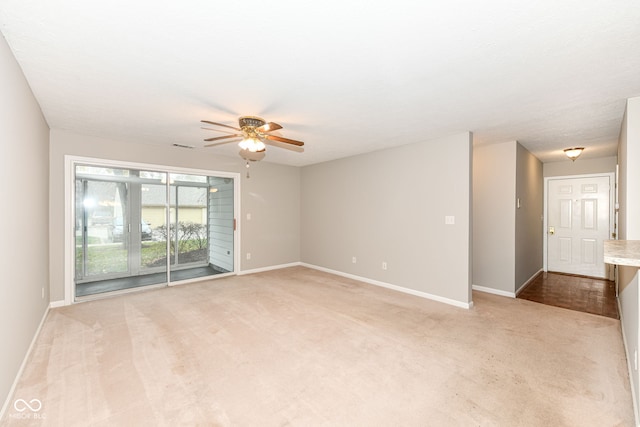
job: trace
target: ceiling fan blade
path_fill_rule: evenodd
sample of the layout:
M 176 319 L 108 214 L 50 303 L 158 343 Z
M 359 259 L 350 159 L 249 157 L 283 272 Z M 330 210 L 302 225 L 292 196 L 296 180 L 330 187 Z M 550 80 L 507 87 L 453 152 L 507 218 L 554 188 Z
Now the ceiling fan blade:
M 256 131 L 261 132 L 269 132 L 274 131 L 280 129 L 282 129 L 282 126 L 278 124 L 273 122 L 269 122 L 257 128 L 256 127 Z
M 205 130 L 209 130 L 227 134 L 232 135 L 236 134 L 237 130 L 236 132 L 233 132 L 221 129 L 218 129 L 206 127 L 201 126 L 201 129 Z
M 303 146 L 304 144 L 303 142 L 286 138 L 273 135 L 264 135 L 264 138 L 270 140 L 277 141 L 281 142 L 298 146 Z
M 219 126 L 230 128 L 239 131 L 241 131 L 241 129 L 231 126 L 224 124 L 213 122 L 205 120 L 201 120 L 201 122 L 210 124 L 214 125 Z
M 231 138 L 236 138 L 243 137 L 243 135 L 239 134 L 232 134 L 234 135 L 229 135 L 218 137 L 216 137 L 204 139 L 204 141 L 213 141 Z
M 234 139 L 233 139 L 226 141 L 211 144 L 207 144 L 203 146 L 205 147 L 212 147 L 229 143 L 235 142 L 240 139 L 238 138 Z
M 284 143 L 277 141 L 264 140 L 264 142 L 268 145 L 293 151 L 300 153 L 304 152 L 304 148 L 302 147 Z

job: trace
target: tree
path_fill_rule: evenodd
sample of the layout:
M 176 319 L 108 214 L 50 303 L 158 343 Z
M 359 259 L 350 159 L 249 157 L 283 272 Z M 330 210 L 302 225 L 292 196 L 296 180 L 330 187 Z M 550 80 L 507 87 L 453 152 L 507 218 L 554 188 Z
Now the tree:
M 179 238 L 180 242 L 185 242 L 192 241 L 195 245 L 197 249 L 203 249 L 207 247 L 207 228 L 205 224 L 193 223 L 195 222 L 178 222 L 179 234 L 180 232 Z M 181 250 L 186 248 L 180 245 Z
M 205 249 L 208 243 L 207 232 L 207 226 L 204 224 L 195 223 L 190 221 L 185 222 L 181 221 L 177 223 L 178 236 L 178 248 L 180 253 L 187 252 L 191 250 L 196 250 Z M 176 225 L 172 222 L 167 229 L 166 225 L 155 228 L 160 236 L 164 239 L 170 238 L 170 251 L 171 255 L 175 254 L 176 234 Z

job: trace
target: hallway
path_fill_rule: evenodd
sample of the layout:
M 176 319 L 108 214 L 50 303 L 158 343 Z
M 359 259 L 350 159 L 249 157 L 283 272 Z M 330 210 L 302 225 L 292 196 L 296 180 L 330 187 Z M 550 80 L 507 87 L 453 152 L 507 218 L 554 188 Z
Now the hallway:
M 548 305 L 619 319 L 615 290 L 615 283 L 609 280 L 551 272 L 542 272 L 529 285 L 518 294 L 517 298 L 524 299 Z

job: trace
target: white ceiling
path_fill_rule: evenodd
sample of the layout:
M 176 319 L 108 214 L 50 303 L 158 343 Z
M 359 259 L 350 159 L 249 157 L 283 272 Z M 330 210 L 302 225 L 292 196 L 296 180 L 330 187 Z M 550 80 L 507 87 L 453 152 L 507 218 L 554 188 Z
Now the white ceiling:
M 204 138 L 223 135 L 200 128 L 202 119 L 235 125 L 239 115 L 257 115 L 285 126 L 280 135 L 306 141 L 304 154 L 268 147 L 266 161 L 296 165 L 305 165 L 471 130 L 476 144 L 517 140 L 544 162 L 562 160 L 562 148 L 577 145 L 588 147 L 582 157 L 614 156 L 626 98 L 640 96 L 640 2 L 636 0 L 543 0 L 523 2 L 492 0 L 301 1 L 285 0 L 232 2 L 136 0 L 89 1 L 69 0 L 0 0 L 0 28 L 23 69 L 50 127 L 128 141 L 169 146 L 174 143 L 193 145 L 208 155 L 236 155 L 235 144 L 202 149 Z

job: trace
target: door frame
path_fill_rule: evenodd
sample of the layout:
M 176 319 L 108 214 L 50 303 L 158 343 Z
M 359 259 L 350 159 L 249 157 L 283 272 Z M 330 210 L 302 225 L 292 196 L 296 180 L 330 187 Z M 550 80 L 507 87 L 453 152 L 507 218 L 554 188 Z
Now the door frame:
M 610 204 L 609 215 L 609 237 L 612 238 L 610 233 L 617 233 L 616 229 L 615 214 L 616 176 L 616 172 L 609 172 L 605 173 L 584 174 L 574 175 L 568 175 L 544 177 L 543 213 L 543 271 L 547 273 L 548 269 L 548 188 L 550 180 L 576 179 L 585 178 L 608 177 L 610 182 L 609 195 Z M 608 266 L 607 273 L 609 280 L 613 280 L 614 269 Z
M 74 201 L 75 183 L 75 167 L 79 164 L 86 164 L 107 167 L 125 168 L 143 170 L 149 169 L 170 173 L 203 175 L 234 179 L 234 218 L 240 218 L 241 206 L 240 190 L 241 180 L 241 174 L 236 172 L 226 172 L 144 163 L 130 162 L 70 155 L 64 155 L 64 163 L 64 243 L 64 306 L 89 300 L 75 301 L 75 282 L 74 278 L 75 266 L 75 205 Z M 241 247 L 241 221 L 236 220 L 234 234 L 234 268 L 233 272 L 218 274 L 215 278 L 231 276 L 239 274 Z M 211 280 L 211 275 L 204 278 L 192 279 L 173 283 L 169 282 L 170 286 L 201 280 Z M 133 292 L 137 289 L 119 291 L 120 293 Z M 159 285 L 152 285 L 144 288 L 151 288 Z

